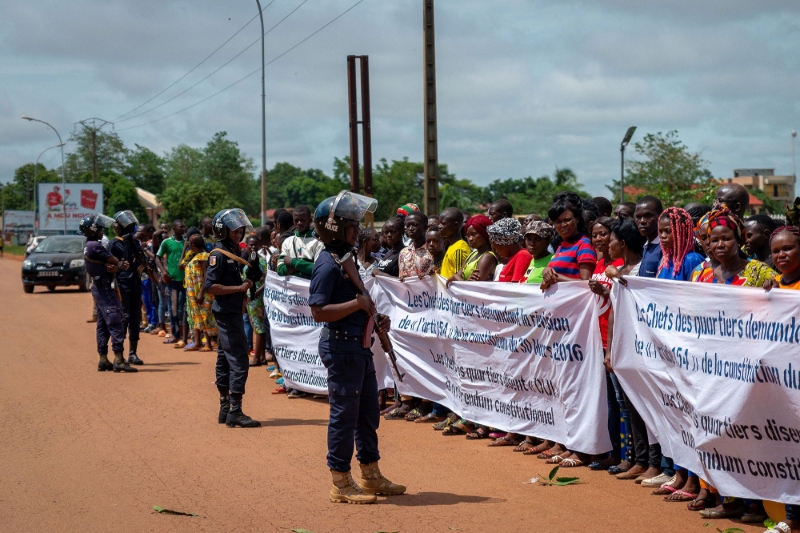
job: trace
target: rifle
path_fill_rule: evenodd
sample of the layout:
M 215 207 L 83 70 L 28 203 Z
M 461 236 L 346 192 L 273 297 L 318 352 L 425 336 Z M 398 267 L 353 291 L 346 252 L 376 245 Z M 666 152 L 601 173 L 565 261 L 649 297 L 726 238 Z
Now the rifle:
M 353 258 L 352 253 L 347 253 L 341 259 L 335 254 L 331 254 L 336 263 L 343 269 L 345 276 L 349 278 L 358 292 L 373 302 L 362 281 Z M 383 349 L 389 357 L 393 368 L 400 382 L 402 382 L 405 374 L 401 373 L 397 365 L 397 359 L 391 342 L 387 333 L 381 332 L 379 328 L 377 332 L 379 340 Z M 377 321 L 377 310 L 375 315 L 369 317 L 367 324 L 365 325 L 363 338 L 365 343 L 371 336 L 373 328 Z M 363 346 L 368 348 L 370 346 Z

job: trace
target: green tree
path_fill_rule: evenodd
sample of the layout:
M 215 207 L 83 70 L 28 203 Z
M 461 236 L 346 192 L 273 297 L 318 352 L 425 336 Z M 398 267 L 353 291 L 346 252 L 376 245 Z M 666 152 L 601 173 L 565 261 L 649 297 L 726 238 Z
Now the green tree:
M 252 159 L 247 157 L 239 148 L 238 143 L 227 138 L 227 133 L 223 131 L 215 134 L 203 150 L 203 177 L 212 182 L 222 185 L 230 198 L 235 199 L 239 205 L 248 213 L 253 214 L 260 213 L 260 185 L 254 176 L 255 166 Z
M 35 167 L 34 163 L 28 163 L 15 169 L 13 180 L 9 183 L 5 184 L 0 191 L 0 203 L 4 204 L 6 210 L 34 210 L 33 196 L 34 194 L 34 171 Z M 48 169 L 40 162 L 36 171 L 36 178 L 39 183 L 56 182 L 61 183 L 61 177 L 53 169 Z
M 166 188 L 181 183 L 195 181 L 202 181 L 204 178 L 204 155 L 202 151 L 184 144 L 180 144 L 165 155 L 165 168 Z
M 582 196 L 586 195 L 572 170 L 568 168 L 556 169 L 552 179 L 547 175 L 536 178 L 528 177 L 519 179 L 511 178 L 493 181 L 483 190 L 482 199 L 485 205 L 501 198 L 507 199 L 513 206 L 515 213 L 522 214 L 536 213 L 544 216 L 552 203 L 553 195 L 563 191 L 572 191 Z
M 678 137 L 678 132 L 673 130 L 666 133 L 647 134 L 642 141 L 634 144 L 635 153 L 643 159 L 626 160 L 625 193 L 627 199 L 634 199 L 646 195 L 652 195 L 661 199 L 665 206 L 682 205 L 690 201 L 697 201 L 706 198 L 711 190 L 718 187 L 707 167 L 707 162 L 702 159 L 699 153 L 691 152 Z M 620 181 L 616 179 L 608 188 L 615 197 L 619 197 Z
M 135 186 L 157 195 L 163 191 L 166 185 L 165 159 L 159 156 L 148 148 L 135 144 L 135 148 L 127 153 L 126 160 L 126 167 L 124 173 L 125 177 L 132 181 Z
M 91 173 L 93 168 L 92 147 L 92 138 L 91 131 L 86 128 L 79 128 L 74 131 L 68 140 L 73 143 L 74 149 L 65 157 L 66 181 L 75 181 L 86 172 Z M 96 135 L 96 152 L 98 173 L 102 171 L 110 171 L 122 175 L 126 169 L 126 159 L 128 151 L 116 132 L 110 132 L 98 131 Z
M 230 197 L 222 184 L 208 181 L 191 182 L 187 181 L 175 183 L 169 186 L 158 198 L 165 210 L 161 218 L 163 220 L 170 221 L 178 218 L 183 220 L 188 226 L 197 225 L 200 219 L 206 216 L 211 217 L 219 211 L 226 208 L 240 207 L 234 199 Z

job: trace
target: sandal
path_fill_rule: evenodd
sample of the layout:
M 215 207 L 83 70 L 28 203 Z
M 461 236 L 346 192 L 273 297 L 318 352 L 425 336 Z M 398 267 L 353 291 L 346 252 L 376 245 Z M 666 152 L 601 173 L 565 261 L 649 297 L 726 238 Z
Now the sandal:
M 707 498 L 696 498 L 687 504 L 687 509 L 691 511 L 700 511 L 706 509 L 709 505 L 713 505 L 715 499 L 713 500 L 710 494 Z
M 173 337 L 169 337 L 171 338 L 167 338 L 164 342 L 163 340 L 163 344 L 174 344 L 177 342 L 175 338 Z
M 444 430 L 454 423 L 456 421 L 450 417 L 446 417 L 445 419 L 434 424 L 432 424 L 433 430 L 440 431 Z
M 584 466 L 584 463 L 580 459 L 574 458 L 566 458 L 559 463 L 561 467 L 565 467 L 567 468 Z
M 186 345 L 184 349 L 184 351 L 200 351 L 200 348 L 196 345 L 193 343 L 189 343 L 191 344 Z
M 286 388 L 284 386 L 280 386 L 279 388 L 273 391 L 272 390 L 272 394 L 282 394 L 287 392 Z
M 516 452 L 524 452 L 528 450 L 535 448 L 535 445 L 531 442 L 527 440 L 523 440 L 522 442 L 515 447 L 513 451 Z
M 422 417 L 426 415 L 420 408 L 415 408 L 407 413 L 404 418 L 407 421 L 413 422 Z
M 415 424 L 416 423 L 439 422 L 445 420 L 446 418 L 435 414 L 432 412 L 425 415 L 414 420 Z
M 177 349 L 184 348 L 186 345 L 187 344 L 183 341 L 181 340 L 176 342 L 174 348 Z
M 546 451 L 549 447 L 547 441 L 543 441 L 543 442 L 537 445 L 531 449 L 523 451 L 523 455 L 537 455 Z
M 387 414 L 383 417 L 387 420 L 404 420 L 406 415 L 410 412 L 403 410 L 403 407 L 400 407 L 393 409 Z
M 670 485 L 665 484 L 657 489 L 651 492 L 651 495 L 664 496 L 668 496 L 679 491 Z M 685 501 L 691 501 L 694 497 L 689 500 Z
M 559 455 L 553 455 L 544 462 L 547 464 L 560 464 L 566 459 Z
M 669 502 L 689 502 L 693 501 L 697 498 L 697 494 L 693 494 L 680 490 L 675 490 L 671 495 L 664 497 L 664 501 Z
M 197 351 L 204 352 L 210 352 L 215 351 L 208 347 L 206 347 L 205 346 L 201 348 Z
M 505 436 L 497 438 L 486 446 L 492 447 L 496 447 L 517 446 L 519 443 L 519 441 L 515 441 Z
M 481 427 L 475 430 L 477 431 L 471 432 L 466 434 L 466 439 L 471 440 L 477 440 L 489 438 L 489 433 L 487 428 Z
M 551 458 L 556 455 L 565 452 L 556 452 L 551 450 L 553 449 L 549 449 L 542 452 L 537 455 L 537 458 L 542 459 L 547 459 Z

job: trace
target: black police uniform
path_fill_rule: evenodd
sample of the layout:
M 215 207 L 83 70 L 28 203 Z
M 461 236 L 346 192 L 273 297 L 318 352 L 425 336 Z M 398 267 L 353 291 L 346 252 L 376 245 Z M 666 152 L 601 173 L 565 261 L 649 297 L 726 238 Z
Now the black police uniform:
M 379 460 L 377 431 L 380 417 L 377 380 L 371 350 L 362 346 L 363 329 L 368 319 L 367 314 L 359 310 L 338 321 L 325 324 L 319 341 L 319 355 L 328 372 L 330 415 L 328 430 L 328 467 L 337 472 L 349 472 L 355 442 L 358 461 L 365 465 Z M 331 251 L 341 256 L 348 251 L 327 245 L 315 262 L 311 280 L 309 304 L 315 306 L 344 303 L 354 300 L 358 293 L 350 280 L 344 277 L 344 273 L 331 256 Z
M 135 352 L 140 336 L 140 327 L 142 316 L 142 283 L 138 270 L 141 265 L 142 252 L 139 243 L 131 233 L 123 237 L 117 237 L 110 243 L 110 251 L 120 262 L 125 261 L 131 266 L 126 270 L 121 270 L 116 274 L 122 300 L 122 307 L 125 327 L 131 347 L 131 352 Z
M 232 410 L 235 403 L 240 404 L 245 391 L 245 385 L 249 371 L 248 349 L 243 320 L 243 305 L 244 291 L 227 295 L 216 295 L 213 304 L 212 309 L 217 325 L 219 342 L 216 369 L 216 384 L 222 396 L 230 394 Z M 209 262 L 204 283 L 204 289 L 207 293 L 211 286 L 217 284 L 225 286 L 241 286 L 243 281 L 239 263 L 216 250 L 222 249 L 238 256 L 238 247 L 226 239 L 216 243 L 209 256 Z
M 112 343 L 112 349 L 114 353 L 121 353 L 124 348 L 125 331 L 123 320 L 123 313 L 116 290 L 113 286 L 114 276 L 107 271 L 105 264 L 112 255 L 98 239 L 88 239 L 85 247 L 84 255 L 87 260 L 86 265 L 87 272 L 93 279 L 92 293 L 98 312 L 98 319 L 96 325 L 96 337 L 98 354 L 102 356 L 108 354 L 108 342 L 110 337 Z

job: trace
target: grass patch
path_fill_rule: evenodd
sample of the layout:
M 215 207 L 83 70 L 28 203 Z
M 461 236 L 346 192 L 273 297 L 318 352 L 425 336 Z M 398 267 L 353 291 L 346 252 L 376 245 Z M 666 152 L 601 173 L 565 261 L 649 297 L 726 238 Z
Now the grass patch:
M 20 256 L 24 256 L 25 250 L 25 246 L 21 245 L 10 245 L 6 244 L 4 247 L 4 253 L 7 254 Z

